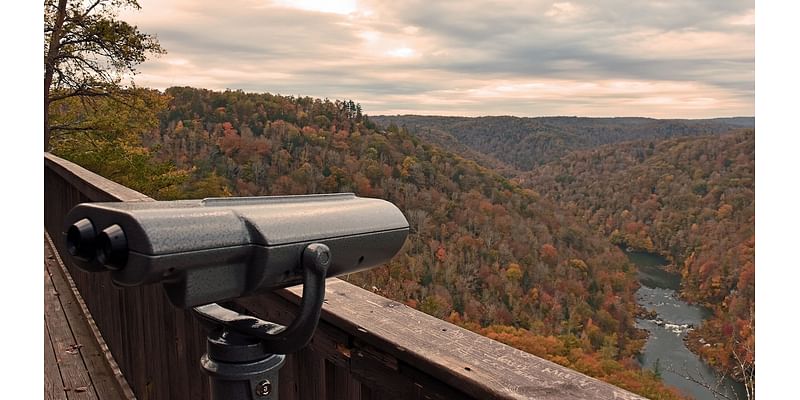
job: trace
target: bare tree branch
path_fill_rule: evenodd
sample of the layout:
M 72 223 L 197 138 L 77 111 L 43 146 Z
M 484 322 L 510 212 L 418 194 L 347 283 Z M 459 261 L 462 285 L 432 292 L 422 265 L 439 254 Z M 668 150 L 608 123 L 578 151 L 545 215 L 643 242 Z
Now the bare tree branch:
M 671 365 L 667 365 L 665 370 L 679 376 L 704 388 L 716 399 L 737 400 L 741 400 L 735 390 L 728 390 L 733 394 L 733 398 L 727 394 L 723 385 L 725 375 L 721 374 L 717 374 L 716 380 L 713 384 L 704 379 L 700 371 L 696 369 L 696 376 L 689 372 L 684 364 L 683 371 L 676 371 Z

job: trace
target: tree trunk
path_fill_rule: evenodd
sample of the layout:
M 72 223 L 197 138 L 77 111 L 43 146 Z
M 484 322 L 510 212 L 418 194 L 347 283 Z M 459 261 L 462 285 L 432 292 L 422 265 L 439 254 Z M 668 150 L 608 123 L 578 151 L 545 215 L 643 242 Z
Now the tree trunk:
M 66 8 L 67 0 L 59 0 L 57 11 L 47 51 L 44 62 L 45 64 L 44 89 L 43 105 L 44 107 L 44 151 L 49 151 L 50 147 L 50 128 L 49 123 L 50 89 L 52 82 L 54 71 L 53 63 L 58 53 L 60 45 L 60 41 L 62 34 L 63 26 L 66 15 Z
M 52 81 L 52 71 L 48 75 L 46 67 L 45 79 L 44 98 L 44 150 L 45 152 L 49 151 L 50 146 L 49 142 L 50 140 L 49 115 L 49 87 Z

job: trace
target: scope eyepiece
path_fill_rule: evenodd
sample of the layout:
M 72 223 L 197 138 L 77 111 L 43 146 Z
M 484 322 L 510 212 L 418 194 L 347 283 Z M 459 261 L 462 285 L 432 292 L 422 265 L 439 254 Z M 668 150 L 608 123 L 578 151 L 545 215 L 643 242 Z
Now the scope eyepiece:
M 119 225 L 115 224 L 106 228 L 99 233 L 97 237 L 97 258 L 99 262 L 109 269 L 114 270 L 118 270 L 124 267 L 127 261 L 128 251 L 127 239 L 123 230 Z
M 66 242 L 68 252 L 74 257 L 83 261 L 90 261 L 96 256 L 95 243 L 96 235 L 94 226 L 89 219 L 85 218 L 76 222 L 70 226 L 67 232 Z

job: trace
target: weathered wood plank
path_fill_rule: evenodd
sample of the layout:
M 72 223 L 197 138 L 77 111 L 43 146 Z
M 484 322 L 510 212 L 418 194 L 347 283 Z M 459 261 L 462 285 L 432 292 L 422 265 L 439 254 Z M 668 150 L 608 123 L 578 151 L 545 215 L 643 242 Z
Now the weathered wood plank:
M 337 395 L 341 395 L 341 393 L 337 393 L 336 386 L 337 383 L 335 378 L 336 376 L 336 366 L 332 363 L 325 359 L 324 365 L 325 382 L 325 391 L 327 400 L 331 400 L 335 399 Z
M 298 368 L 295 360 L 296 356 L 295 354 L 290 354 L 285 358 L 285 363 L 281 368 L 279 372 L 279 399 L 284 400 L 296 400 L 300 399 L 299 394 L 299 386 L 297 378 L 298 376 Z
M 44 329 L 44 344 L 45 348 L 44 355 L 44 398 L 48 400 L 66 400 L 66 394 L 64 390 L 64 386 L 53 350 L 49 330 L 45 322 Z
M 327 360 L 325 364 L 326 388 L 327 400 L 356 400 L 361 398 L 361 383 L 354 379 L 348 368 L 341 367 Z
M 325 360 L 319 354 L 314 352 L 310 348 L 306 348 L 295 354 L 295 359 L 298 364 L 298 373 L 299 397 L 302 399 L 326 399 L 325 391 L 326 389 L 325 380 Z
M 80 349 L 83 344 L 76 342 L 58 297 L 60 293 L 56 291 L 49 273 L 45 266 L 45 321 L 48 327 L 56 360 L 68 399 L 98 399 L 87 370 L 82 359 Z
M 170 393 L 170 385 L 174 378 L 173 376 L 175 371 L 169 368 L 169 355 L 175 354 L 174 347 L 173 330 L 168 322 L 166 322 L 164 316 L 172 314 L 173 307 L 168 303 L 162 289 L 158 291 L 159 296 L 153 299 L 154 306 L 151 318 L 157 332 L 162 332 L 162 337 L 156 344 L 155 353 L 164 355 L 157 358 L 158 362 L 153 373 L 156 378 L 155 383 L 159 394 L 159 398 L 173 398 Z
M 146 395 L 140 396 L 143 400 L 148 399 L 164 398 L 159 396 L 159 389 L 168 389 L 165 387 L 159 387 L 159 376 L 169 371 L 165 370 L 159 370 L 159 362 L 162 357 L 158 356 L 154 357 L 150 354 L 163 354 L 157 351 L 158 343 L 167 339 L 163 330 L 158 330 L 158 327 L 153 324 L 154 303 L 153 299 L 147 297 L 146 291 L 143 291 L 141 306 L 142 337 L 139 339 L 141 347 L 139 354 L 142 354 L 145 368 L 143 368 L 146 388 Z
M 88 323 L 84 318 L 82 310 L 78 300 L 72 293 L 72 289 L 64 276 L 58 260 L 53 253 L 49 243 L 45 237 L 45 262 L 55 289 L 60 295 L 58 297 L 76 342 L 82 345 L 79 350 L 87 369 L 97 396 L 101 399 L 114 399 L 120 396 L 121 388 L 101 349 L 97 344 L 93 333 Z
M 362 383 L 360 392 L 361 396 L 360 400 L 365 400 L 380 399 L 380 397 L 378 396 L 373 396 L 372 391 L 368 386 Z
M 189 338 L 191 341 L 188 348 L 186 363 L 187 367 L 188 380 L 190 387 L 190 399 L 209 399 L 209 383 L 207 378 L 200 366 L 200 358 L 206 353 L 207 345 L 207 332 L 201 325 L 197 318 L 190 311 L 185 313 L 186 318 L 185 320 L 190 334 Z
M 137 331 L 142 334 L 131 341 L 141 348 L 138 353 L 142 356 L 134 363 L 144 366 L 142 377 L 145 387 L 145 392 L 139 398 L 146 399 L 162 399 L 169 398 L 169 388 L 171 371 L 169 371 L 167 358 L 171 353 L 166 350 L 171 339 L 163 321 L 165 312 L 162 304 L 164 300 L 161 288 L 157 286 L 147 286 L 141 288 L 141 293 L 136 297 L 140 301 L 137 307 L 140 312 L 140 325 Z
M 178 399 L 184 397 L 188 391 L 188 380 L 187 369 L 189 368 L 184 361 L 186 352 L 185 337 L 186 333 L 184 327 L 182 310 L 174 309 L 166 309 L 163 316 L 165 327 L 165 331 L 169 338 L 167 345 L 167 351 L 169 355 L 167 358 L 167 367 L 170 371 L 169 388 L 169 398 L 174 399 Z
M 128 346 L 129 357 L 133 367 L 131 372 L 132 376 L 131 381 L 136 382 L 132 385 L 138 389 L 136 392 L 138 398 L 148 400 L 153 398 L 151 389 L 148 385 L 147 376 L 148 372 L 146 362 L 146 349 L 144 341 L 147 339 L 144 327 L 144 311 L 143 287 L 126 288 L 124 292 L 126 299 L 126 311 L 131 314 L 131 318 L 127 318 L 128 328 L 124 333 L 123 340 Z M 160 335 L 162 333 L 150 332 L 149 335 Z
M 357 376 L 360 381 L 369 386 L 379 389 L 382 393 L 381 398 L 392 399 L 420 399 L 421 385 L 401 370 L 401 362 L 380 350 L 365 344 L 355 344 L 353 348 L 350 369 L 352 375 Z M 442 387 L 436 388 L 427 388 L 426 392 L 431 393 L 432 398 L 442 399 L 451 398 L 465 399 L 470 397 L 465 394 Z

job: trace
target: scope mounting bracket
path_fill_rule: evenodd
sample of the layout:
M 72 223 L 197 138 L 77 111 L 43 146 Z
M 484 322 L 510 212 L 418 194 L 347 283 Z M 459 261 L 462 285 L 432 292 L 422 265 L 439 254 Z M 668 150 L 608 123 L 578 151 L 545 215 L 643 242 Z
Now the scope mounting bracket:
M 201 360 L 202 367 L 210 379 L 211 399 L 260 400 L 277 400 L 278 372 L 285 360 L 285 354 L 297 352 L 309 343 L 314 333 L 320 316 L 325 293 L 325 281 L 331 261 L 330 249 L 325 244 L 313 243 L 305 247 L 301 260 L 303 279 L 303 295 L 297 315 L 288 327 L 234 311 L 213 303 L 192 308 L 194 313 L 209 330 L 206 353 Z

